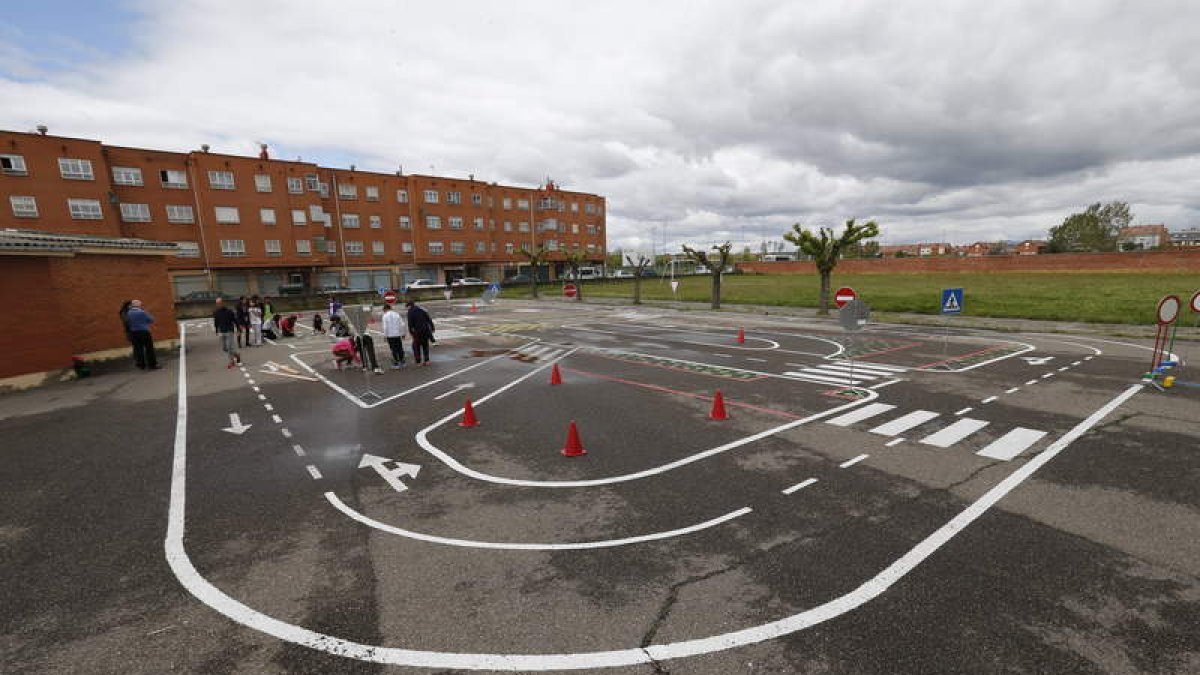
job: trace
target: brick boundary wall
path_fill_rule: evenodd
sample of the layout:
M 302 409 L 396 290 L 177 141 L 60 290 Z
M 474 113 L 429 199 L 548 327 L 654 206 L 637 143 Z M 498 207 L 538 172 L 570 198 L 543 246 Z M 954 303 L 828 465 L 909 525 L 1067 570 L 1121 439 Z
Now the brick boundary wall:
M 835 271 L 840 274 L 915 274 L 945 272 L 1079 272 L 1116 271 L 1191 272 L 1200 274 L 1200 250 L 1168 250 L 1113 253 L 1050 254 L 1022 256 L 1013 255 L 974 257 L 922 257 L 867 259 L 846 259 L 839 261 Z M 814 263 L 797 261 L 793 262 L 752 262 L 736 263 L 739 271 L 754 274 L 816 274 Z

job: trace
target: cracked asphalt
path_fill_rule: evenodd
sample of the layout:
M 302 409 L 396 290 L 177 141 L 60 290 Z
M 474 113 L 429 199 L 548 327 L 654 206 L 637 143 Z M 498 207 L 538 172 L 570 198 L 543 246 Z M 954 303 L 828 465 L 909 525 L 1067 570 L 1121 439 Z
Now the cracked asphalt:
M 1181 387 L 1164 393 L 1137 386 L 1152 341 L 1029 324 L 1001 332 L 877 324 L 851 336 L 827 319 L 544 301 L 481 306 L 429 303 L 439 328 L 432 366 L 391 370 L 380 338 L 381 375 L 332 368 L 328 337 L 310 334 L 243 352 L 245 368 L 227 369 L 205 321 L 185 321 L 186 352 L 162 358 L 165 369 L 145 374 L 122 362 L 99 366 L 95 377 L 0 397 L 0 436 L 6 439 L 0 485 L 0 664 L 11 673 L 428 673 L 480 671 L 632 673 L 1171 673 L 1200 673 L 1200 389 Z M 572 421 L 588 454 L 561 455 Z M 460 427 L 466 398 L 472 398 L 480 426 Z M 730 418 L 709 419 L 719 390 Z M 548 383 L 557 363 L 564 383 Z

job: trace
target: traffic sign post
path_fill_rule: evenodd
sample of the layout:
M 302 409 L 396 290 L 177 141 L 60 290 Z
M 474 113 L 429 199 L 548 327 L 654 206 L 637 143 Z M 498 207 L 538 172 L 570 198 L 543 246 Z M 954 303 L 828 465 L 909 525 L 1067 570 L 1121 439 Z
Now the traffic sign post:
M 834 297 L 835 305 L 840 309 L 847 305 L 847 303 L 856 299 L 857 295 L 854 289 L 850 287 L 841 287 L 835 292 Z
M 1160 367 L 1163 363 L 1163 353 L 1169 354 L 1174 342 L 1174 332 L 1173 327 L 1178 317 L 1182 304 L 1180 298 L 1175 295 L 1167 295 L 1160 300 L 1156 309 L 1156 319 L 1158 326 L 1150 371 L 1151 380 L 1157 374 Z M 1168 333 L 1170 338 L 1168 343 Z
M 961 315 L 963 311 L 964 301 L 964 288 L 942 288 L 940 306 L 942 316 Z M 947 322 L 944 327 L 943 354 L 948 353 L 948 345 L 949 325 Z
M 568 283 L 563 286 L 563 295 L 568 298 L 572 298 L 576 297 L 578 290 L 575 284 L 571 283 Z
M 383 298 L 384 302 L 388 305 L 394 305 L 398 301 L 398 297 L 397 293 L 393 290 L 389 290 L 383 293 Z
M 844 330 L 848 332 L 846 351 L 849 368 L 850 387 L 854 391 L 854 367 L 852 334 L 864 328 L 870 317 L 870 307 L 864 302 L 856 298 L 852 298 L 840 305 L 839 321 Z M 851 289 L 839 289 L 839 294 L 844 290 L 853 290 Z

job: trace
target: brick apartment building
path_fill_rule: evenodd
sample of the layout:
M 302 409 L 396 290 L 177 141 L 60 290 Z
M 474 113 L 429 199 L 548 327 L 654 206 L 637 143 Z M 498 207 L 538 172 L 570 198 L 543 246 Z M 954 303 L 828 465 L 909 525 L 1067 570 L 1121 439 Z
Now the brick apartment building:
M 9 205 L 0 218 L 0 228 L 175 242 L 180 248 L 167 264 L 175 298 L 200 290 L 217 289 L 233 295 L 256 293 L 270 296 L 287 290 L 400 288 L 418 278 L 444 283 L 465 275 L 496 281 L 521 267 L 520 248 L 541 246 L 550 251 L 550 275 L 561 272 L 565 252 L 583 251 L 591 261 L 603 262 L 606 249 L 606 203 L 602 196 L 558 189 L 552 182 L 534 189 L 500 185 L 470 178 L 391 174 L 323 167 L 308 162 L 271 159 L 265 145 L 258 158 L 210 153 L 207 147 L 187 153 L 104 145 L 100 141 L 52 136 L 42 128 L 35 134 L 0 130 L 0 188 Z

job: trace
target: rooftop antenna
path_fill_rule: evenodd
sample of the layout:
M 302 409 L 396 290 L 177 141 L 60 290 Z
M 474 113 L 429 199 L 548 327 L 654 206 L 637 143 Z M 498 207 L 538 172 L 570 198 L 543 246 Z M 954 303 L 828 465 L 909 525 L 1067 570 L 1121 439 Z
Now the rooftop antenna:
M 39 134 L 45 136 L 48 132 L 48 127 L 44 124 L 40 124 L 35 127 Z

